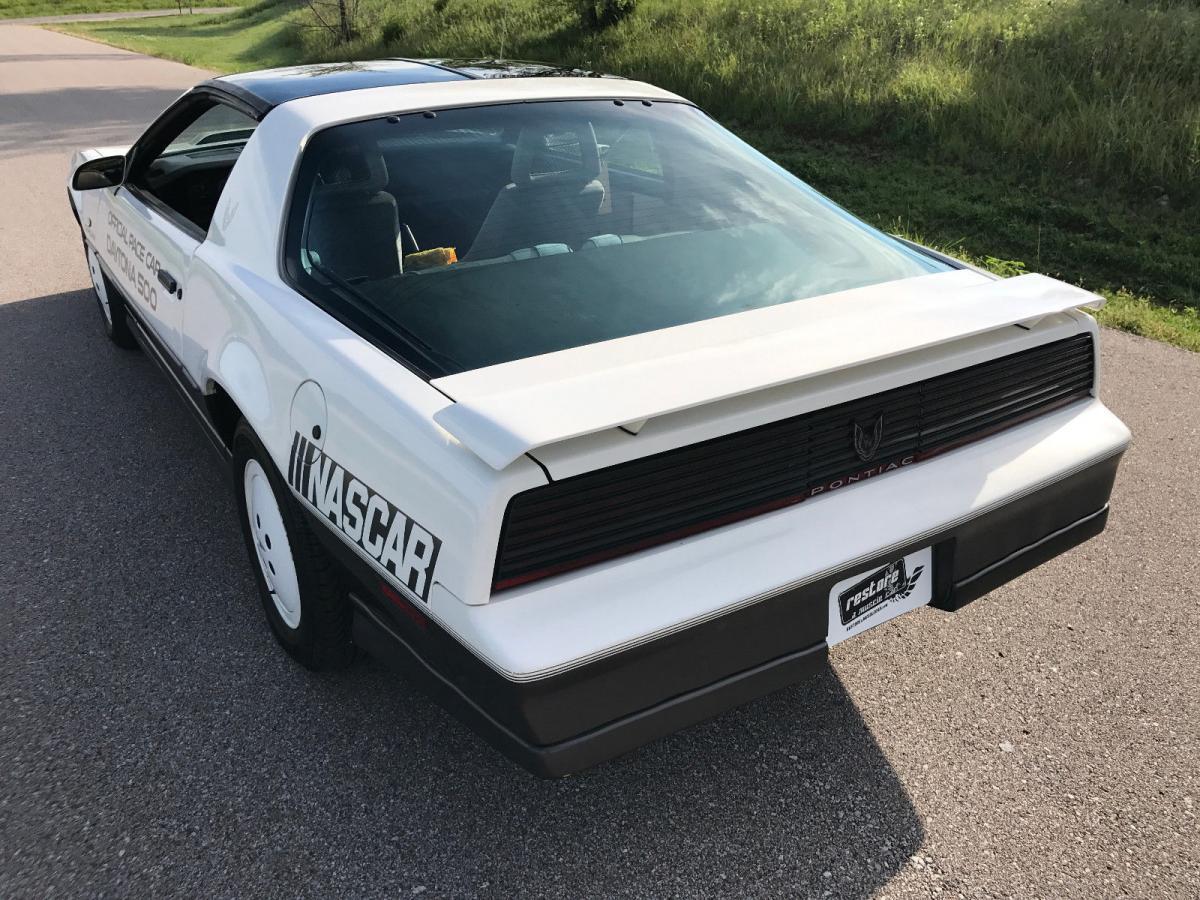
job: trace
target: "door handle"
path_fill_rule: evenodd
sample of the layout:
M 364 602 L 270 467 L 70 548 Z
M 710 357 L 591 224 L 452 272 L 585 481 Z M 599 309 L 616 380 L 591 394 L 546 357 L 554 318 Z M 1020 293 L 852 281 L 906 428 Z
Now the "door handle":
M 157 273 L 157 278 L 161 285 L 169 292 L 173 294 L 177 292 L 178 286 L 177 280 L 172 275 L 160 267 Z

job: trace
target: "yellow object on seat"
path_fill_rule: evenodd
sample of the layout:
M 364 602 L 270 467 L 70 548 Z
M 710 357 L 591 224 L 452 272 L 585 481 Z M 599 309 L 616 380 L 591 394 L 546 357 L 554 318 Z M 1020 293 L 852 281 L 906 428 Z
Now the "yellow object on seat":
M 403 258 L 403 271 L 419 271 L 425 269 L 449 265 L 458 262 L 456 247 L 439 247 L 407 254 Z

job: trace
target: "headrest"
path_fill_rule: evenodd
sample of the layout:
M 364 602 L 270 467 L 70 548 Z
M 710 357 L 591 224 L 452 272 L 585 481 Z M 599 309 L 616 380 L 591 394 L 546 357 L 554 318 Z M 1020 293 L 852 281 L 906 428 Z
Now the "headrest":
M 524 127 L 518 138 L 513 157 L 511 175 L 512 183 L 520 187 L 535 183 L 564 180 L 588 182 L 599 177 L 601 170 L 598 145 L 593 127 L 589 122 L 572 129 L 548 131 L 546 127 L 533 125 Z M 538 157 L 546 152 L 554 144 L 570 145 L 572 136 L 578 144 L 580 153 L 580 162 L 563 171 L 557 172 L 534 172 L 534 165 Z
M 344 148 L 330 152 L 322 161 L 319 167 L 319 190 L 322 195 L 349 193 L 374 193 L 385 189 L 388 183 L 388 174 L 386 164 L 381 154 L 376 151 L 367 151 L 361 148 Z

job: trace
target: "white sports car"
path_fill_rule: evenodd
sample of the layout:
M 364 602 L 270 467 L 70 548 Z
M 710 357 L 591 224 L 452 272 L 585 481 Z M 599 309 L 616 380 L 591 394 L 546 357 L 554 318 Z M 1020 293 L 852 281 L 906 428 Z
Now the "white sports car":
M 76 154 L 69 189 L 104 324 L 116 345 L 141 347 L 165 370 L 230 466 L 248 549 L 270 627 L 286 651 L 311 669 L 345 663 L 357 646 L 402 666 L 501 750 L 542 776 L 574 772 L 801 678 L 825 663 L 827 647 L 924 604 L 951 611 L 1101 531 L 1128 430 L 1099 400 L 1094 294 L 1034 273 L 1004 280 L 867 226 L 734 137 L 688 101 L 647 84 L 531 65 L 393 60 L 266 71 L 211 79 L 183 95 L 129 148 L 97 148 Z

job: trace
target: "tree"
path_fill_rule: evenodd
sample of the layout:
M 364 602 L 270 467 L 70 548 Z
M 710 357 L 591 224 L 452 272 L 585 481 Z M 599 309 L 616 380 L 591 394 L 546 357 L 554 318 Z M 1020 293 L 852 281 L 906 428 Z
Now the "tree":
M 308 6 L 317 22 L 317 26 L 331 33 L 338 43 L 346 43 L 353 39 L 358 33 L 357 25 L 359 0 L 306 0 Z

